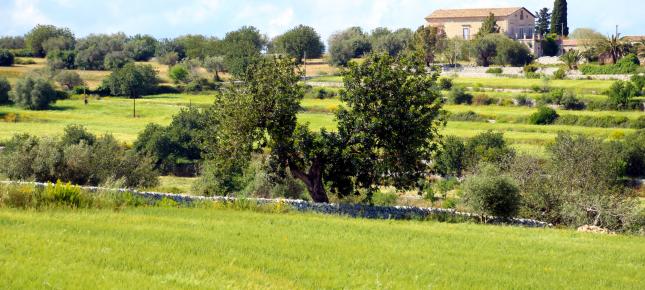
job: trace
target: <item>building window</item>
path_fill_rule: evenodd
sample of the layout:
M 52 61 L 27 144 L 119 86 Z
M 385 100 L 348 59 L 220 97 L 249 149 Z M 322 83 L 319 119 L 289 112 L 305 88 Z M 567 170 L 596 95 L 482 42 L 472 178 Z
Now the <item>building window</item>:
M 466 40 L 470 40 L 470 28 L 468 27 L 464 27 L 463 30 L 463 39 Z
M 524 10 L 521 10 L 520 19 L 520 20 L 524 20 Z
M 524 28 L 525 27 L 520 27 L 519 30 L 519 38 L 525 38 L 524 31 L 525 33 Z

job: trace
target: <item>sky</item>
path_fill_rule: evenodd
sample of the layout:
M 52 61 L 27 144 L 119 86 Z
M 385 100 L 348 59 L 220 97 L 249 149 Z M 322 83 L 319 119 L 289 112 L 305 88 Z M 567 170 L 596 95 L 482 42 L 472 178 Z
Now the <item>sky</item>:
M 302 24 L 314 27 L 325 40 L 333 33 L 351 26 L 359 26 L 369 31 L 377 27 L 400 28 L 416 28 L 424 23 L 424 17 L 436 9 L 460 8 L 513 7 L 523 6 L 533 12 L 543 7 L 553 8 L 553 0 L 332 0 L 276 0 L 270 1 L 248 0 L 0 0 L 0 35 L 22 35 L 38 24 L 51 24 L 70 28 L 78 38 L 93 33 L 107 33 L 124 32 L 129 35 L 140 34 L 150 34 L 158 38 L 173 37 L 186 34 L 200 34 L 222 38 L 226 33 L 245 25 L 252 25 L 271 38 L 297 25 Z M 581 27 L 593 28 L 604 34 L 613 33 L 617 24 L 622 35 L 645 35 L 645 18 L 642 14 L 645 9 L 645 0 L 569 0 L 569 25 L 571 30 Z

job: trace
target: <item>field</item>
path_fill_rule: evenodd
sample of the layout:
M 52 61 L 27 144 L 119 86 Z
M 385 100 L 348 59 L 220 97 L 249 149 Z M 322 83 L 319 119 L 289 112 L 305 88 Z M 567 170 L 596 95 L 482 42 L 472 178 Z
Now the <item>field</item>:
M 642 274 L 645 270 L 645 244 L 640 237 L 620 236 L 600 236 L 569 231 L 487 226 L 482 225 L 360 220 L 304 214 L 277 214 L 215 209 L 139 208 L 120 212 L 93 210 L 46 210 L 41 212 L 0 209 L 0 288 L 13 289 L 61 288 L 66 289 L 127 288 L 214 289 L 229 288 L 296 289 L 347 288 L 375 289 L 450 288 L 489 289 L 641 289 L 645 286 Z

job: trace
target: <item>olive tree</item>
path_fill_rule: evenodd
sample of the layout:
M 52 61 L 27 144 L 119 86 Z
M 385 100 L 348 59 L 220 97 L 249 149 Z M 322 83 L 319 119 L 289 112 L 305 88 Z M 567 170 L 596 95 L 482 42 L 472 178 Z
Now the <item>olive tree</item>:
M 16 82 L 14 91 L 11 97 L 12 101 L 19 106 L 31 110 L 44 110 L 49 108 L 51 103 L 55 102 L 57 98 L 57 93 L 51 83 L 46 79 L 28 75 Z
M 0 105 L 6 104 L 10 102 L 9 95 L 9 94 L 11 90 L 11 86 L 8 80 L 4 76 L 0 76 Z
M 59 38 L 64 43 L 74 43 L 74 36 L 69 28 L 61 28 L 51 25 L 38 25 L 25 35 L 25 44 L 31 51 L 35 56 L 43 57 L 47 54 L 47 50 L 42 45 L 51 38 Z
M 301 63 L 303 58 L 317 58 L 321 57 L 324 50 L 324 45 L 321 40 L 320 35 L 316 32 L 314 28 L 308 26 L 300 25 L 275 38 L 272 43 L 273 52 L 286 54 L 295 59 L 297 63 Z
M 230 73 L 238 77 L 242 75 L 246 72 L 248 66 L 252 63 L 254 59 L 259 58 L 267 42 L 265 37 L 254 27 L 249 27 L 245 26 L 238 30 L 227 33 L 221 45 L 224 47 L 224 62 Z
M 133 99 L 133 117 L 136 117 L 136 99 L 139 98 L 143 95 L 153 93 L 158 82 L 157 73 L 151 65 L 137 65 L 133 63 L 129 63 L 124 66 L 113 71 L 109 77 L 104 81 L 104 85 L 109 88 L 113 95 L 126 96 Z

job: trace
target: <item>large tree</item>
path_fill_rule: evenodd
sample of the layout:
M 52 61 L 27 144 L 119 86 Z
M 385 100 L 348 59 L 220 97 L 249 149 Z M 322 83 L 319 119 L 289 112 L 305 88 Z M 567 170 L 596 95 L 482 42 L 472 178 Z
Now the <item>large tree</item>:
M 551 13 L 550 13 L 548 8 L 545 7 L 540 10 L 536 12 L 537 19 L 536 20 L 535 33 L 542 36 L 550 33 L 551 23 Z
M 272 48 L 273 52 L 285 54 L 295 59 L 299 63 L 301 63 L 303 58 L 317 58 L 321 57 L 324 50 L 324 45 L 321 40 L 320 35 L 316 32 L 314 28 L 308 26 L 300 25 L 275 38 L 272 42 Z
M 260 57 L 262 51 L 265 47 L 267 42 L 266 37 L 260 34 L 259 30 L 254 27 L 244 26 L 238 30 L 227 33 L 223 41 L 222 45 L 224 49 L 224 62 L 229 72 L 238 77 L 242 75 L 246 72 L 247 68 L 253 60 Z
M 414 35 L 413 43 L 410 49 L 417 54 L 422 56 L 425 61 L 426 65 L 429 66 L 434 62 L 436 58 L 436 54 L 441 51 L 446 42 L 446 36 L 442 29 L 432 26 L 422 26 L 417 29 Z
M 47 52 L 43 46 L 44 43 L 51 38 L 59 38 L 66 42 L 74 43 L 74 36 L 69 28 L 61 28 L 51 25 L 38 25 L 25 35 L 25 44 L 31 51 L 35 56 L 44 57 Z
M 500 32 L 500 28 L 497 24 L 496 18 L 494 14 L 490 13 L 488 17 L 484 19 L 483 23 L 482 21 L 482 26 L 478 32 L 476 37 L 481 37 L 494 33 L 498 33 Z
M 157 73 L 151 65 L 137 65 L 133 63 L 129 63 L 124 66 L 113 71 L 111 75 L 104 81 L 105 84 L 110 90 L 113 95 L 126 96 L 133 99 L 133 117 L 136 117 L 136 99 L 146 94 L 149 94 L 153 92 L 158 82 Z
M 552 11 L 551 20 L 551 32 L 556 34 L 560 36 L 569 36 L 568 17 L 568 9 L 566 0 L 555 0 L 554 7 Z
M 215 180 L 215 184 L 234 190 L 235 176 L 240 174 L 247 165 L 253 152 L 268 152 L 271 175 L 283 176 L 288 172 L 305 184 L 314 202 L 329 202 L 327 187 L 333 193 L 342 196 L 356 193 L 360 190 L 372 192 L 380 186 L 392 185 L 402 189 L 416 188 L 418 180 L 429 172 L 429 161 L 436 148 L 441 111 L 441 97 L 435 86 L 436 75 L 427 75 L 424 63 L 414 58 L 396 59 L 387 55 L 371 55 L 360 65 L 352 63 L 344 76 L 346 90 L 341 97 L 348 107 L 337 112 L 338 132 L 313 132 L 304 125 L 298 125 L 297 116 L 304 91 L 299 81 L 301 74 L 292 60 L 276 58 L 259 59 L 252 63 L 243 78 L 243 84 L 226 88 L 209 114 L 209 126 L 204 143 L 211 170 L 205 172 L 204 179 Z
M 329 38 L 328 45 L 330 57 L 330 63 L 334 65 L 346 66 L 352 58 L 358 58 L 370 52 L 372 48 L 367 34 L 359 27 L 351 27 L 343 31 L 335 33 Z
M 414 34 L 410 29 L 405 28 L 397 30 L 393 32 L 386 28 L 378 28 L 373 30 L 370 36 L 370 41 L 372 48 L 373 52 L 383 53 L 387 53 L 392 56 L 396 56 L 406 49 L 412 43 Z

